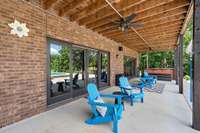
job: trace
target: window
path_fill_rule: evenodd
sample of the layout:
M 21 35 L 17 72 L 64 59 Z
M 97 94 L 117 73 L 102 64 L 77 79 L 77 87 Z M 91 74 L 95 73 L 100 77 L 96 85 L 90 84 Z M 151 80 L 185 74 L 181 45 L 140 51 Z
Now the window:
M 55 100 L 56 99 L 62 99 L 61 97 L 69 98 L 69 96 L 71 92 L 70 81 L 71 81 L 70 70 L 70 48 L 62 43 L 54 41 L 50 41 L 49 44 L 49 52 L 50 56 L 49 62 L 50 66 L 49 75 L 49 82 L 48 87 L 49 91 L 49 98 L 53 99 L 54 102 Z
M 99 86 L 102 87 L 110 85 L 109 84 L 109 53 L 105 52 L 100 52 L 100 79 Z
M 79 96 L 85 93 L 86 93 L 85 86 L 85 67 L 84 56 L 85 54 L 84 49 L 78 48 L 72 48 L 72 83 L 73 93 L 73 97 Z
M 124 75 L 130 77 L 136 76 L 135 70 L 136 72 L 135 68 L 136 70 L 136 59 L 132 58 L 133 57 L 124 56 Z

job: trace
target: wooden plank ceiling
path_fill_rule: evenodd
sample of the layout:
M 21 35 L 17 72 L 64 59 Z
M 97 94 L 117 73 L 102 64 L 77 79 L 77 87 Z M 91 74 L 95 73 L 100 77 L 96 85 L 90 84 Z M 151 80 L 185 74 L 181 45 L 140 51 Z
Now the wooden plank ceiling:
M 143 51 L 153 50 L 154 51 L 173 50 L 177 43 L 177 39 L 183 26 L 184 21 L 187 13 L 189 9 L 190 0 L 109 0 L 112 5 L 118 10 L 120 14 L 125 17 L 133 13 L 138 14 L 132 22 L 136 23 L 135 22 L 144 24 L 144 27 L 135 30 L 141 35 L 144 40 L 139 36 L 134 31 L 130 29 L 127 34 L 123 32 L 112 22 L 120 19 L 119 15 L 111 8 L 105 0 L 43 0 L 43 7 L 47 10 L 55 10 L 58 15 L 69 18 L 71 21 L 75 21 L 81 25 L 83 25 L 109 38 L 121 43 L 126 46 L 140 52 Z

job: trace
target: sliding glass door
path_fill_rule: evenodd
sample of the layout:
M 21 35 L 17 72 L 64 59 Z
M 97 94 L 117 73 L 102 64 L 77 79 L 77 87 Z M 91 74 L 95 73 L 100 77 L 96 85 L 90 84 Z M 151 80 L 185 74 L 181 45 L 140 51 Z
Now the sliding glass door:
M 132 58 L 133 57 L 124 56 L 124 75 L 129 77 L 133 77 L 136 76 L 136 59 Z
M 99 76 L 100 74 L 99 79 L 99 87 L 104 87 L 109 85 L 109 64 L 110 66 L 109 61 L 109 53 L 107 52 L 99 52 L 99 59 L 100 57 L 99 62 L 99 73 L 100 71 Z
M 79 96 L 85 93 L 86 93 L 85 84 L 85 77 L 86 79 L 85 74 L 85 50 L 83 49 L 74 47 L 72 50 L 72 85 L 73 97 Z
M 107 52 L 100 51 L 95 49 L 91 49 L 60 41 L 52 40 L 54 39 L 49 39 L 48 42 L 48 48 L 49 46 L 48 53 L 48 89 L 48 104 L 52 104 L 58 102 L 62 100 L 69 99 L 86 94 L 86 86 L 88 83 L 92 83 L 97 84 L 98 88 L 108 86 L 109 84 L 109 53 Z
M 88 77 L 87 82 L 89 83 L 93 83 L 98 84 L 98 51 L 96 50 L 87 50 L 87 79 Z
M 54 41 L 49 41 L 49 54 L 50 56 L 48 61 L 49 61 L 50 66 L 49 71 L 48 90 L 48 102 L 49 104 L 54 103 L 58 101 L 66 99 L 71 97 L 71 84 L 70 86 L 71 79 L 70 60 L 70 47 L 67 46 L 62 43 Z

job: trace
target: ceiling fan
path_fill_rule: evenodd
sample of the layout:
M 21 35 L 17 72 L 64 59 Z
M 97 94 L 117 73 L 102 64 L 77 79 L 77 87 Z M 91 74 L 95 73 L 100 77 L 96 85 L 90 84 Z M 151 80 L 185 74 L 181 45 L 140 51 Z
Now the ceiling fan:
M 115 23 L 116 27 L 117 25 L 119 29 L 123 32 L 127 33 L 130 28 L 132 28 L 136 29 L 144 27 L 144 25 L 140 23 L 132 23 L 133 19 L 138 15 L 134 13 L 132 13 L 132 14 L 126 17 L 120 18 L 120 19 L 116 21 L 112 21 L 114 25 Z

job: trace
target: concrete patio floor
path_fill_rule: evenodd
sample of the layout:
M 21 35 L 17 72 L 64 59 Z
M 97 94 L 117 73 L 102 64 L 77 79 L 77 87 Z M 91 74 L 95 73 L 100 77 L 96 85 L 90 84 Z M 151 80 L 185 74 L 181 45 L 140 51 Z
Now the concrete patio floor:
M 134 107 L 131 107 L 129 103 L 125 103 L 126 110 L 123 114 L 123 118 L 119 123 L 119 133 L 200 133 L 191 128 L 191 111 L 186 102 L 183 95 L 178 94 L 178 86 L 171 82 L 164 82 L 166 85 L 163 94 L 153 93 L 147 92 L 145 96 L 145 100 L 144 104 L 140 103 L 135 103 Z M 93 126 L 86 125 L 84 122 L 85 119 L 89 117 L 90 109 L 85 98 L 80 99 L 75 101 L 64 105 L 49 111 L 19 122 L 15 124 L 0 129 L 0 133 L 112 133 L 112 123 L 105 124 Z M 111 88 L 104 91 L 103 93 L 112 92 L 115 88 Z

